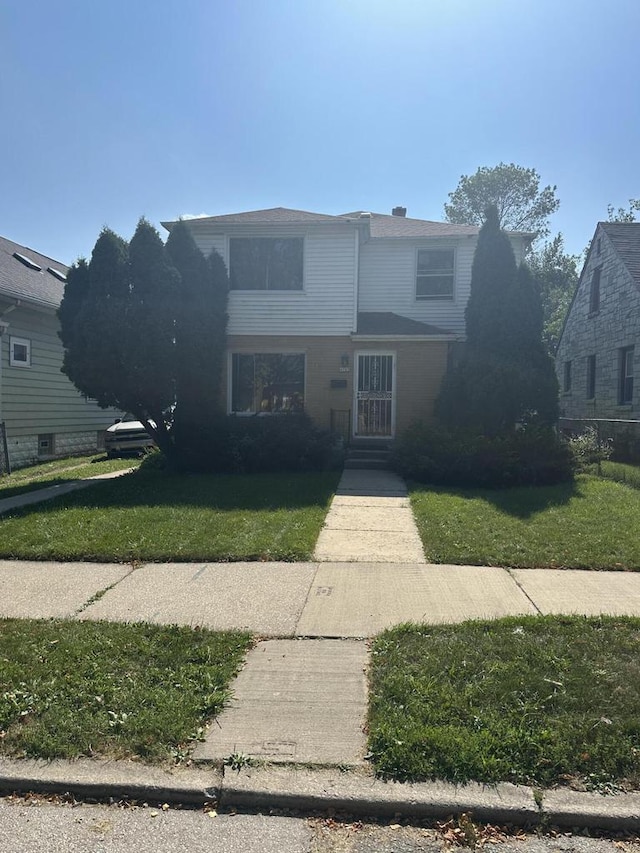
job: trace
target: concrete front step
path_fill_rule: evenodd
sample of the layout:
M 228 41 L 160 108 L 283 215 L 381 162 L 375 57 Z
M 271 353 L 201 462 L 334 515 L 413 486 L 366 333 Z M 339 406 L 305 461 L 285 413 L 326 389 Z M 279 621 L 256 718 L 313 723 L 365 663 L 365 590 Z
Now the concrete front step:
M 385 470 L 389 469 L 389 464 L 388 459 L 375 457 L 376 458 L 355 458 L 347 457 L 344 464 L 344 468 L 349 469 L 380 470 Z

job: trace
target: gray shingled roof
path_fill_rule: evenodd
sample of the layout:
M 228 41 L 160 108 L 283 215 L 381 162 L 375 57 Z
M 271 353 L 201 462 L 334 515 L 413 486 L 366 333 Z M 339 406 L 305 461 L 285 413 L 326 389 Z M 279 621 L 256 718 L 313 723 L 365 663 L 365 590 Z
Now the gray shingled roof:
M 478 226 L 459 225 L 360 211 L 355 211 L 338 215 L 330 215 L 278 207 L 269 209 L 193 219 L 187 220 L 189 224 L 210 226 L 245 225 L 342 223 L 347 222 L 360 222 L 369 226 L 371 238 L 457 237 L 478 235 Z M 174 221 L 166 221 L 161 224 L 170 231 Z
M 373 239 L 380 238 L 404 238 L 476 236 L 479 232 L 479 227 L 471 225 L 461 225 L 382 214 L 371 212 L 370 217 L 370 234 Z M 356 211 L 348 214 L 342 216 L 354 218 L 362 215 L 362 211 Z
M 604 230 L 638 287 L 640 287 L 640 223 L 622 223 L 600 222 L 600 227 Z
M 0 236 L 0 295 L 39 303 L 46 306 L 57 307 L 61 302 L 65 284 L 49 272 L 47 268 L 53 268 L 65 276 L 68 270 L 67 266 L 39 253 L 28 247 L 18 244 Z M 13 256 L 15 252 L 34 262 L 41 267 L 40 271 L 30 268 Z
M 452 331 L 418 321 L 390 312 L 359 312 L 357 334 L 362 335 L 401 336 L 455 336 Z
M 185 220 L 190 224 L 222 225 L 279 224 L 296 224 L 338 222 L 344 221 L 345 217 L 328 215 L 305 211 L 277 207 L 275 208 L 207 217 L 201 217 Z M 176 221 L 163 221 L 162 225 L 169 230 Z

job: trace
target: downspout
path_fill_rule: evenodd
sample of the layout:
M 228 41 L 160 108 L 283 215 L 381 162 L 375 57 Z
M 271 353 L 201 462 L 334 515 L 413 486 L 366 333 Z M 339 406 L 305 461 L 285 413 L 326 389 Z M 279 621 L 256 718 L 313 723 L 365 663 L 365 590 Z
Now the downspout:
M 354 299 L 353 331 L 357 332 L 358 323 L 359 301 L 359 255 L 360 233 L 359 227 L 356 227 L 355 232 L 355 243 L 354 250 L 355 254 L 354 259 L 354 278 L 355 276 Z

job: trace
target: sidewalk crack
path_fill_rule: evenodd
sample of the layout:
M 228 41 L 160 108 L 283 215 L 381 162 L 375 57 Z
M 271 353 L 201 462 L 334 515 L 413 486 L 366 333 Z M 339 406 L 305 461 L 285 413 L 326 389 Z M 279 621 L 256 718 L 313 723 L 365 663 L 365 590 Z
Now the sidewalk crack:
M 141 568 L 144 564 L 137 561 L 132 561 L 130 570 L 120 578 L 111 584 L 95 593 L 71 615 L 71 619 L 76 618 L 85 611 L 93 604 L 100 600 L 106 593 L 113 589 L 133 574 L 137 569 Z
M 539 616 L 543 614 L 541 610 L 533 599 L 528 593 L 523 586 L 518 580 L 512 573 L 512 568 L 507 566 L 506 570 L 509 575 L 513 581 L 525 597 L 531 604 Z

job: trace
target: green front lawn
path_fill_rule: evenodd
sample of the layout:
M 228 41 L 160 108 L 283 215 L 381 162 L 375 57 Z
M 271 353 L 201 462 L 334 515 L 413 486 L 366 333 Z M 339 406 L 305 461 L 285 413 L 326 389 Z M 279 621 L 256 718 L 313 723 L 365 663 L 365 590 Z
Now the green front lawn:
M 525 487 L 502 490 L 454 490 L 414 485 L 411 491 L 412 506 L 428 560 L 437 563 L 523 567 L 558 567 L 640 570 L 640 538 L 637 533 L 640 516 L 640 491 L 619 483 L 590 476 L 579 476 L 575 483 L 544 487 Z
M 174 475 L 152 470 L 141 470 L 115 480 L 105 481 L 48 502 L 0 516 L 0 558 L 114 561 L 163 561 L 302 560 L 310 557 L 340 476 L 338 472 L 242 475 Z
M 248 634 L 152 625 L 0 619 L 0 753 L 11 756 L 44 758 L 89 756 L 138 757 L 148 760 L 178 759 L 184 756 L 190 742 L 202 736 L 207 721 L 219 714 L 229 697 L 228 685 L 240 666 L 251 641 Z
M 512 617 L 492 622 L 471 622 L 456 626 L 401 626 L 381 634 L 373 644 L 370 677 L 369 743 L 371 756 L 379 774 L 399 780 L 500 781 L 545 785 L 571 782 L 602 789 L 618 785 L 640 787 L 640 620 L 628 618 Z
M 107 459 L 103 454 L 80 457 L 69 457 L 16 470 L 10 475 L 0 476 L 0 500 L 34 490 L 70 481 L 99 475 L 138 466 L 141 460 L 134 458 Z

